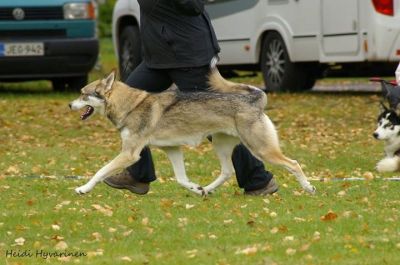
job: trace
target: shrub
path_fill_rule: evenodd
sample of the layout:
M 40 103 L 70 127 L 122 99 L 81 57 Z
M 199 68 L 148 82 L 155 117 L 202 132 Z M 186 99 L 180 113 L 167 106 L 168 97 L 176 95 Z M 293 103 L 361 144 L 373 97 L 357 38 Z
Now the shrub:
M 112 15 L 114 6 L 117 0 L 105 0 L 104 3 L 100 4 L 99 5 L 98 9 L 99 13 L 98 27 L 99 31 L 99 37 L 110 37 L 112 33 L 111 25 L 112 23 Z

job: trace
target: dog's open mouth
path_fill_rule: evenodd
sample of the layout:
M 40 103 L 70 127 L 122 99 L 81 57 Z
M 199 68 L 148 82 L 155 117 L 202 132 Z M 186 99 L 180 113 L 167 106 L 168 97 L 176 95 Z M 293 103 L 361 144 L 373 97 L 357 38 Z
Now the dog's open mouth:
M 81 120 L 86 120 L 92 113 L 93 115 L 94 109 L 94 108 L 88 105 L 87 105 L 85 110 L 81 115 Z

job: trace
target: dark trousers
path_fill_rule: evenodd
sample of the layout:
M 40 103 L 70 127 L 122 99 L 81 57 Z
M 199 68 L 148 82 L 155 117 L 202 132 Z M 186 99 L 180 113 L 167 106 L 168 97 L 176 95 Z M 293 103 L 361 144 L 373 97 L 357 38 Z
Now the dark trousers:
M 190 68 L 168 69 L 150 69 L 142 62 L 129 76 L 125 82 L 130 86 L 150 92 L 160 92 L 165 90 L 175 83 L 181 91 L 201 91 L 208 87 L 207 83 L 208 79 L 209 66 Z M 246 147 L 241 144 L 235 147 L 232 156 L 233 165 L 236 173 L 237 180 L 239 187 L 249 191 L 259 189 L 266 186 L 272 178 L 272 174 L 264 169 L 264 164 L 253 156 Z M 129 173 L 138 181 L 143 182 L 151 182 L 156 179 L 154 166 L 150 150 L 147 146 L 142 151 L 140 160 L 128 168 Z

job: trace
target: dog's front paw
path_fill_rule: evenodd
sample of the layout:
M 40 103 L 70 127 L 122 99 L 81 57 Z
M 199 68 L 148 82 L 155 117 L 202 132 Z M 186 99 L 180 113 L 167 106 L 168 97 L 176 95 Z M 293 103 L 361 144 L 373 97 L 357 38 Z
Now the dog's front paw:
M 93 189 L 92 185 L 91 185 L 86 184 L 82 186 L 75 189 L 75 192 L 80 195 L 82 195 L 89 192 Z
M 208 193 L 208 192 L 207 190 L 200 186 L 197 187 L 198 194 L 202 196 L 203 197 L 207 197 Z
M 316 193 L 316 189 L 315 186 L 314 186 L 310 184 L 311 185 L 309 185 L 304 188 L 307 192 L 311 194 L 315 194 Z
M 385 158 L 378 162 L 376 167 L 377 171 L 382 172 L 393 172 L 399 170 L 400 159 L 396 156 L 394 157 L 389 157 Z

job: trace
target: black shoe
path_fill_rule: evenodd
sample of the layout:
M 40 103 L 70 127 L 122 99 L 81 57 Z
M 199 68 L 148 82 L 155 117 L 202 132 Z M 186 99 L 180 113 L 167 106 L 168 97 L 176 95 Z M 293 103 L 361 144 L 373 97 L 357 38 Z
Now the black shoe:
M 270 195 L 278 191 L 278 185 L 273 177 L 266 186 L 262 188 L 255 190 L 250 191 L 246 191 L 245 190 L 244 195 L 257 196 L 263 196 Z
M 121 189 L 126 189 L 132 192 L 133 193 L 143 195 L 149 192 L 149 183 L 144 183 L 136 181 L 129 173 L 126 169 L 120 173 L 109 177 L 104 180 L 103 182 L 108 185 L 114 188 Z

